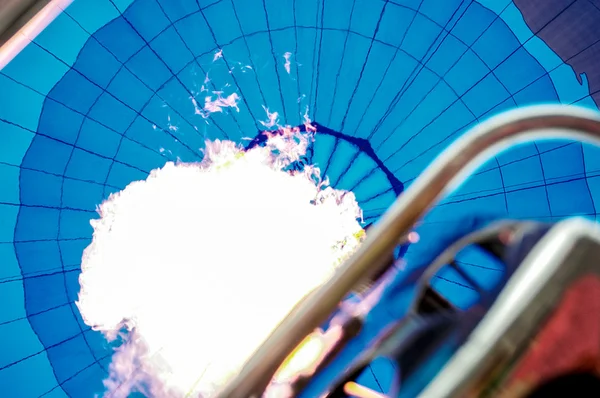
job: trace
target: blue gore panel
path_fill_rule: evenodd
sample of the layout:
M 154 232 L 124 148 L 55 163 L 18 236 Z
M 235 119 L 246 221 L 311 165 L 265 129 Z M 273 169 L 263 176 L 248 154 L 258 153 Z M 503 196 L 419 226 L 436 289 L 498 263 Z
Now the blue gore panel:
M 278 113 L 280 125 L 302 126 L 306 114 L 318 127 L 308 160 L 320 167 L 334 187 L 353 191 L 363 210 L 365 222 L 375 222 L 436 156 L 468 129 L 490 116 L 520 106 L 544 103 L 564 103 L 596 108 L 600 98 L 600 53 L 596 48 L 600 11 L 582 0 L 567 6 L 561 0 L 442 0 L 75 0 L 0 72 L 0 319 L 0 395 L 10 397 L 84 398 L 102 395 L 113 351 L 103 336 L 86 325 L 76 305 L 82 254 L 93 238 L 90 220 L 98 218 L 96 208 L 104 199 L 169 161 L 200 162 L 205 140 L 228 139 L 247 146 L 246 137 L 258 137 L 266 119 L 265 108 Z M 422 241 L 406 250 L 407 267 L 415 267 L 443 243 L 443 232 L 457 229 L 463 216 L 483 212 L 511 218 L 553 221 L 578 214 L 595 220 L 600 199 L 599 150 L 576 142 L 539 141 L 514 147 L 487 162 L 462 186 L 433 209 L 422 222 Z M 403 292 L 386 298 L 368 319 L 363 334 L 346 353 L 348 359 L 393 316 L 404 313 L 413 292 Z M 459 273 L 445 268 L 434 279 L 434 287 L 461 308 L 473 304 L 479 297 Z M 458 259 L 472 280 L 488 289 L 502 276 L 494 260 L 474 251 L 461 253 Z M 369 388 L 389 393 L 396 365 L 379 357 L 358 380 Z M 239 111 L 229 109 L 206 118 L 198 114 L 208 96 L 215 96 L 239 95 Z M 323 377 L 315 380 L 307 396 L 318 396 L 324 384 L 343 368 L 343 362 L 335 362 Z

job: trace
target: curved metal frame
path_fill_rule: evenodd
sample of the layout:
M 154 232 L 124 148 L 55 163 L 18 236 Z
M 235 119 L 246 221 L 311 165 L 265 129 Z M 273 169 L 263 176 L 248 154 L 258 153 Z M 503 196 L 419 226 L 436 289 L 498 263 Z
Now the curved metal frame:
M 600 145 L 600 113 L 581 108 L 557 105 L 548 105 L 523 108 L 501 114 L 473 128 L 444 151 L 396 201 L 373 228 L 371 232 L 359 249 L 338 271 L 329 281 L 314 291 L 291 312 L 259 348 L 240 371 L 217 396 L 231 398 L 260 397 L 280 365 L 305 337 L 326 320 L 348 293 L 357 285 L 384 267 L 388 255 L 396 245 L 398 237 L 408 233 L 414 225 L 439 199 L 459 187 L 473 171 L 488 159 L 513 145 L 537 139 L 571 139 Z
M 31 14 L 35 14 L 35 10 L 39 10 L 49 2 L 49 0 L 2 0 L 0 3 L 0 46 L 6 42 L 17 31 L 25 24 L 27 20 L 31 18 Z
M 519 351 L 534 335 L 541 323 L 571 285 L 577 279 L 586 275 L 600 276 L 600 267 L 596 261 L 585 261 L 584 251 L 581 247 L 575 249 L 581 241 L 593 242 L 596 250 L 591 254 L 596 258 L 600 244 L 600 229 L 596 223 L 580 218 L 571 218 L 557 224 L 536 244 L 520 265 L 482 320 L 471 333 L 468 340 L 459 349 L 419 396 L 423 398 L 478 397 L 485 386 L 484 380 L 494 377 L 511 370 L 523 353 Z M 579 258 L 581 261 L 570 264 L 572 258 Z
M 0 14 L 0 71 L 6 66 L 56 18 L 71 4 L 73 0 L 0 0 L 1 5 Z

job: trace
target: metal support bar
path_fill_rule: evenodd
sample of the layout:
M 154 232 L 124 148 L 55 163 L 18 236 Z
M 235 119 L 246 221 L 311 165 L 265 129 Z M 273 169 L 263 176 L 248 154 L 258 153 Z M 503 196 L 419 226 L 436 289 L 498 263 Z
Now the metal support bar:
M 7 65 L 28 45 L 59 15 L 71 4 L 73 0 L 0 0 L 0 71 Z
M 485 380 L 502 369 L 510 368 L 510 364 L 520 357 L 519 351 L 535 334 L 539 326 L 573 282 L 585 275 L 600 275 L 600 266 L 596 260 L 600 243 L 600 229 L 596 223 L 579 218 L 572 218 L 558 224 L 549 231 L 525 258 L 483 319 L 471 334 L 468 339 L 420 395 L 421 398 L 457 398 L 479 396 Z M 593 252 L 583 253 L 584 249 L 572 250 L 583 241 L 587 241 L 585 246 L 590 247 L 589 243 L 593 243 Z
M 38 12 L 51 1 L 49 0 L 0 0 L 0 48 L 29 21 Z
M 406 234 L 425 213 L 443 197 L 463 183 L 472 172 L 490 158 L 513 145 L 537 139 L 567 139 L 591 142 L 600 145 L 600 113 L 577 107 L 554 105 L 522 108 L 499 115 L 480 124 L 472 129 L 443 152 L 397 200 L 374 227 L 359 249 L 338 271 L 330 280 L 312 293 L 290 313 L 253 355 L 243 368 L 217 396 L 225 398 L 260 397 L 280 365 L 299 343 L 334 312 L 341 300 L 357 285 L 383 268 L 389 254 L 397 244 L 398 237 Z

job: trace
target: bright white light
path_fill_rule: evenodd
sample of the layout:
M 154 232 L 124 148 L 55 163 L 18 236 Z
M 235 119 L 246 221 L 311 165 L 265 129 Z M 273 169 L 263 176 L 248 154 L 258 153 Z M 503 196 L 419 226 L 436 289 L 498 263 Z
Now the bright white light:
M 292 55 L 292 53 L 290 52 L 286 52 L 283 57 L 284 57 L 285 60 L 284 67 L 287 73 L 290 74 L 291 72 L 291 63 L 290 59 Z
M 310 291 L 329 278 L 341 260 L 355 250 L 363 236 L 358 220 L 361 212 L 352 193 L 335 190 L 320 180 L 318 168 L 308 167 L 303 173 L 289 173 L 283 169 L 305 153 L 310 136 L 291 129 L 284 129 L 282 134 L 271 134 L 266 147 L 258 147 L 246 152 L 230 141 L 207 142 L 204 161 L 197 164 L 169 164 L 152 172 L 146 180 L 132 183 L 122 191 L 113 195 L 99 207 L 100 219 L 91 222 L 94 229 L 93 243 L 84 251 L 80 280 L 81 290 L 77 304 L 86 323 L 112 341 L 124 335 L 125 342 L 114 352 L 109 377 L 105 382 L 107 396 L 118 398 L 137 390 L 155 397 L 210 396 L 234 374 L 294 305 Z

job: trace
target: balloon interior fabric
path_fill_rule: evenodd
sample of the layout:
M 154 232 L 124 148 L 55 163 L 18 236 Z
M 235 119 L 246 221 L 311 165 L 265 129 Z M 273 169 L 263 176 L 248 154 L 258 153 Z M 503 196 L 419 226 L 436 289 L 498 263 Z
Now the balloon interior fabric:
M 469 128 L 492 115 L 514 107 L 542 103 L 574 104 L 595 109 L 600 101 L 599 31 L 600 3 L 589 0 L 101 0 L 73 0 L 63 11 L 0 71 L 0 395 L 8 397 L 91 397 L 101 393 L 112 354 L 102 335 L 84 323 L 76 305 L 82 252 L 92 239 L 90 219 L 97 218 L 96 208 L 104 199 L 169 161 L 200 162 L 205 139 L 226 139 L 250 146 L 245 137 L 260 139 L 260 131 L 277 129 L 277 125 L 304 126 L 307 121 L 317 130 L 307 155 L 329 178 L 333 187 L 353 191 L 364 213 L 364 223 L 373 223 L 434 157 Z M 595 202 L 600 199 L 600 152 L 591 146 L 573 142 L 553 141 L 523 144 L 492 159 L 423 220 L 420 233 L 432 242 L 440 231 L 453 229 L 464 214 L 483 212 L 516 219 L 557 220 L 574 214 L 596 219 Z M 393 371 L 391 362 L 375 361 L 359 382 L 377 391 L 387 392 Z M 470 297 L 469 289 L 449 274 L 435 276 L 434 286 L 458 306 Z M 460 260 L 480 282 L 494 280 L 497 269 L 485 259 L 466 256 Z M 196 101 L 202 102 L 212 95 L 213 113 L 197 112 Z M 406 253 L 414 258 L 427 251 L 427 246 L 412 245 Z

